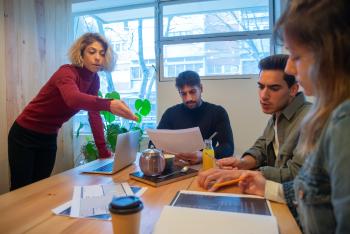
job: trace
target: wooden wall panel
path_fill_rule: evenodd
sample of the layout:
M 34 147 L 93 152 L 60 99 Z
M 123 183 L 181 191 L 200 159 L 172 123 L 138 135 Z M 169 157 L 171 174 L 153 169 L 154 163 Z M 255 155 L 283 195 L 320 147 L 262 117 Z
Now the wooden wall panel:
M 8 188 L 9 184 L 8 180 L 9 176 L 8 164 L 7 155 L 7 126 L 6 105 L 6 90 L 5 67 L 5 49 L 4 16 L 5 18 L 4 11 L 4 1 L 0 0 L 0 194 L 6 192 Z
M 71 4 L 71 0 L 1 0 L 1 8 L 4 13 L 0 22 L 1 38 L 0 52 L 1 58 L 0 63 L 1 73 L 1 101 L 0 108 L 2 114 L 0 121 L 1 138 L 0 165 L 1 176 L 0 193 L 7 190 L 5 180 L 9 178 L 3 178 L 4 170 L 6 175 L 8 165 L 3 161 L 7 161 L 7 152 L 2 149 L 7 148 L 7 132 L 15 119 L 25 106 L 36 94 L 57 68 L 68 61 L 66 55 L 70 42 Z M 71 168 L 73 164 L 72 135 L 71 124 L 69 123 L 61 129 L 58 140 L 58 147 L 57 158 L 54 173 L 58 172 Z M 6 92 L 2 92 L 3 86 Z M 5 135 L 6 141 L 3 140 Z

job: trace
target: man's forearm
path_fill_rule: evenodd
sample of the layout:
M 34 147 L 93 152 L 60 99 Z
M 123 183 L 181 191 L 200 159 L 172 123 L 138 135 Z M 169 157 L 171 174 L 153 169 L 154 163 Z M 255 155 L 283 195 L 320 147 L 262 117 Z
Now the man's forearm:
M 253 169 L 257 167 L 257 163 L 255 158 L 253 156 L 249 155 L 244 155 L 244 157 L 240 159 L 240 164 L 239 169 L 243 169 L 247 170 L 249 169 Z

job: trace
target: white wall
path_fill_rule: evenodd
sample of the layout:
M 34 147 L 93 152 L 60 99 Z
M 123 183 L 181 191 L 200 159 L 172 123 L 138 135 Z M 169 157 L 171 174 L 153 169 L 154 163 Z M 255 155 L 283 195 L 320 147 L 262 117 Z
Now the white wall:
M 203 100 L 213 103 L 221 105 L 225 108 L 229 115 L 235 143 L 235 154 L 240 154 L 250 147 L 261 134 L 266 124 L 269 117 L 268 115 L 262 113 L 260 107 L 258 99 L 257 78 L 253 78 L 249 79 L 238 79 L 216 80 L 202 80 L 203 86 Z M 181 100 L 175 87 L 175 81 L 171 81 L 167 82 L 158 82 L 158 112 L 157 116 L 159 121 L 161 116 L 168 107 L 181 102 Z

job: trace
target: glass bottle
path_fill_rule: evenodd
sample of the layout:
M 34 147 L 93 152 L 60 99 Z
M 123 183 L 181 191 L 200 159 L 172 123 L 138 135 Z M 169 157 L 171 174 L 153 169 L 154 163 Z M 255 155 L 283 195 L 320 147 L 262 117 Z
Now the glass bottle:
M 202 152 L 202 167 L 203 171 L 212 168 L 214 168 L 215 164 L 215 157 L 214 150 L 212 146 L 212 140 L 210 139 L 204 139 L 205 147 Z

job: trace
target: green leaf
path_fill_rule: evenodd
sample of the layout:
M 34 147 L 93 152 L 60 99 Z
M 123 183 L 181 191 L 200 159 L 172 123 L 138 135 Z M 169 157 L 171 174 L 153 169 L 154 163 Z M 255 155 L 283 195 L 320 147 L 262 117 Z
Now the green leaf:
M 121 127 L 120 129 L 120 133 L 124 133 L 128 132 L 128 129 L 124 128 L 126 127 Z
M 140 138 L 142 138 L 143 132 L 143 130 L 139 127 L 137 126 L 135 126 L 131 128 L 130 131 L 140 131 Z
M 134 113 L 138 118 L 136 122 L 139 123 L 141 123 L 142 119 L 142 116 L 138 113 Z
M 142 108 L 143 102 L 143 100 L 141 99 L 137 99 L 136 101 L 135 99 L 135 104 L 134 105 L 136 110 L 138 111 Z
M 84 127 L 84 124 L 80 122 L 78 129 L 77 128 L 76 138 L 78 138 L 80 134 L 80 130 Z
M 106 132 L 106 139 L 109 145 L 113 153 L 115 150 L 115 148 L 118 134 L 121 132 L 120 126 L 117 124 L 110 124 Z
M 96 146 L 94 142 L 93 141 L 89 141 L 82 147 L 82 151 L 85 157 L 88 162 L 95 160 L 98 158 L 98 151 Z
M 135 108 L 142 116 L 146 116 L 150 113 L 151 109 L 151 104 L 149 100 L 147 99 L 141 100 L 143 99 L 137 99 L 135 102 Z
M 115 115 L 114 115 L 111 113 L 107 111 L 102 111 L 99 113 L 101 113 L 107 123 L 113 123 L 111 122 L 115 121 L 116 118 Z
M 108 93 L 104 96 L 107 98 L 118 100 L 120 100 L 120 94 L 118 92 L 114 91 L 109 93 Z

